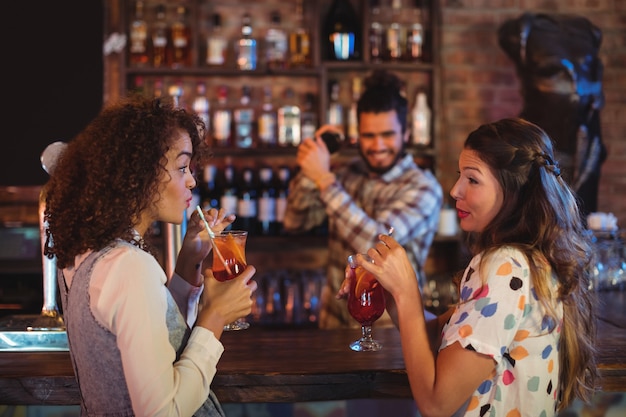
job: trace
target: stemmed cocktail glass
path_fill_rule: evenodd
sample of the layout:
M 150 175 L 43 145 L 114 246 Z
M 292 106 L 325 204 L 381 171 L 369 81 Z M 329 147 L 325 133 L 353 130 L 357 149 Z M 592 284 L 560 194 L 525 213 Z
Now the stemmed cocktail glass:
M 384 290 L 381 284 L 377 281 L 373 275 L 357 264 L 355 255 L 349 255 L 348 261 L 352 275 L 350 282 L 350 286 L 347 303 L 348 303 L 348 310 L 352 317 L 360 323 L 362 334 L 361 338 L 351 343 L 350 348 L 355 351 L 376 351 L 382 349 L 382 344 L 372 337 L 372 325 L 383 313 L 385 309 L 385 297 Z M 372 261 L 366 254 L 361 255 L 368 261 Z

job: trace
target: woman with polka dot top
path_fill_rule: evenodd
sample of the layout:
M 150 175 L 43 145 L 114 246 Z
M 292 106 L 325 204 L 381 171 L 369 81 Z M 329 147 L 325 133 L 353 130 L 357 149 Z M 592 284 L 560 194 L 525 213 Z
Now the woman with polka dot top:
M 402 247 L 391 236 L 381 235 L 379 243 L 367 251 L 375 263 L 362 262 L 363 267 L 374 273 L 387 292 L 387 309 L 400 330 L 404 359 L 414 399 L 422 416 L 549 417 L 569 405 L 576 398 L 589 400 L 598 377 L 594 359 L 595 323 L 595 307 L 588 274 L 590 247 L 576 198 L 563 177 L 554 156 L 551 140 L 541 128 L 523 119 L 511 118 L 480 126 L 467 137 L 459 159 L 459 178 L 450 193 L 455 201 L 461 229 L 467 234 L 473 258 L 458 279 L 459 302 L 438 318 L 424 311 L 421 296 L 412 268 Z M 348 284 L 345 280 L 337 297 L 346 297 Z

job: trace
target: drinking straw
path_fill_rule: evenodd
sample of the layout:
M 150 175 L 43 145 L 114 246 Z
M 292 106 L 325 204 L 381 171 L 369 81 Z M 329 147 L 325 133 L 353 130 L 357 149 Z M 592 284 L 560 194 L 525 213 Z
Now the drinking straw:
M 213 249 L 215 251 L 226 270 L 229 275 L 233 275 L 232 271 L 224 258 L 219 250 L 217 245 L 215 243 L 215 234 L 210 227 L 208 223 L 200 206 L 197 206 L 196 209 L 199 214 L 201 219 L 203 222 L 208 233 L 212 243 Z

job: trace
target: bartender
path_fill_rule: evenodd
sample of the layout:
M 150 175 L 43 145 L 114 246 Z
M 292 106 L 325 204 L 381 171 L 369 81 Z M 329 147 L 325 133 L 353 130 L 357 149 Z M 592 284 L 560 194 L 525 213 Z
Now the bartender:
M 357 143 L 359 157 L 335 169 L 331 167 L 331 154 L 321 135 L 330 132 L 343 134 L 336 126 L 324 125 L 317 130 L 314 138 L 307 138 L 300 145 L 297 152 L 297 163 L 300 170 L 290 183 L 288 200 L 284 223 L 287 232 L 296 233 L 308 231 L 328 220 L 329 232 L 329 260 L 326 283 L 322 291 L 319 324 L 320 328 L 357 327 L 358 323 L 349 315 L 345 301 L 335 297 L 343 278 L 348 255 L 363 252 L 376 243 L 378 235 L 393 229 L 393 236 L 408 252 L 421 286 L 425 283 L 424 265 L 437 228 L 442 201 L 442 188 L 432 172 L 419 168 L 406 149 L 409 138 L 407 127 L 407 100 L 402 93 L 403 83 L 395 74 L 384 71 L 376 71 L 364 80 L 365 89 L 357 103 L 357 112 L 359 136 Z M 377 325 L 391 325 L 390 317 L 386 314 L 377 321 Z

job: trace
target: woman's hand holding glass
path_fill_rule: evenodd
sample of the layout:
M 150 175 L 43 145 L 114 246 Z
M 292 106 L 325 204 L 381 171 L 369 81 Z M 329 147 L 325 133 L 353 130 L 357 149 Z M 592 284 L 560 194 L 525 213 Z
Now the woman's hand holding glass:
M 195 210 L 188 220 L 186 232 L 176 262 L 175 272 L 192 285 L 199 286 L 203 284 L 203 277 L 202 273 L 206 267 L 203 263 L 209 254 L 211 249 L 211 242 L 203 222 L 198 214 Z M 205 212 L 205 217 L 209 225 L 216 233 L 220 232 L 230 225 L 235 219 L 235 214 L 227 214 L 224 209 L 212 208 Z
M 416 294 L 421 303 L 421 295 L 419 290 L 418 281 L 414 270 L 405 250 L 393 237 L 380 234 L 379 241 L 374 247 L 369 249 L 367 253 L 374 262 L 368 263 L 361 263 L 366 270 L 373 274 L 382 285 L 392 296 L 396 301 L 403 296 L 409 296 L 415 303 Z
M 252 295 L 257 288 L 257 283 L 252 278 L 257 270 L 252 265 L 248 265 L 238 276 L 228 281 L 221 282 L 217 280 L 209 273 L 204 280 L 204 290 L 200 302 L 198 318 L 196 324 L 212 331 L 218 339 L 220 337 L 224 329 L 229 323 L 236 322 L 239 318 L 244 317 L 251 313 L 253 303 Z

